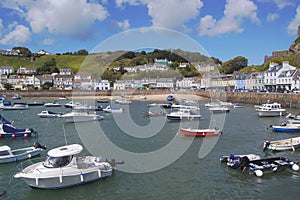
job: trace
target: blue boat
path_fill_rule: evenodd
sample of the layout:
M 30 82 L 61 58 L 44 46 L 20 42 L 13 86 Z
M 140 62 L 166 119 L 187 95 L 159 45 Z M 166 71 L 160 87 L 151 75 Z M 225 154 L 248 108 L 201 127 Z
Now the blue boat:
M 300 124 L 282 123 L 284 124 L 276 126 L 270 125 L 273 131 L 278 132 L 300 132 Z
M 175 97 L 172 95 L 168 95 L 167 98 L 168 101 L 171 101 L 175 100 Z
M 19 129 L 13 126 L 11 122 L 7 120 L 2 116 L 0 114 L 0 139 L 17 138 L 27 138 L 32 136 L 37 135 L 37 133 L 34 129 L 30 128 L 23 129 Z

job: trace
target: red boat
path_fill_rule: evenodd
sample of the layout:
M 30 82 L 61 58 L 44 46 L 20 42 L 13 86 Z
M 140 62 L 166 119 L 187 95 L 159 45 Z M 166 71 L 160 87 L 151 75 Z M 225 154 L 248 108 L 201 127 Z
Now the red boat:
M 193 129 L 189 128 L 185 129 L 184 128 L 180 128 L 180 131 L 183 135 L 188 136 L 202 137 L 209 136 L 219 136 L 221 133 L 221 131 L 217 129 Z

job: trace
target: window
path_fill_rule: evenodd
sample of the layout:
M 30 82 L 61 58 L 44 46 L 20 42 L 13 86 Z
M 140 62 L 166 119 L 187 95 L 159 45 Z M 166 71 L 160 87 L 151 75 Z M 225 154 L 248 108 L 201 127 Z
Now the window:
M 9 152 L 7 151 L 0 151 L 0 156 L 5 156 L 9 155 Z
M 54 168 L 63 167 L 67 165 L 71 162 L 73 156 L 56 157 L 50 157 L 50 155 L 44 163 L 44 166 L 48 168 Z

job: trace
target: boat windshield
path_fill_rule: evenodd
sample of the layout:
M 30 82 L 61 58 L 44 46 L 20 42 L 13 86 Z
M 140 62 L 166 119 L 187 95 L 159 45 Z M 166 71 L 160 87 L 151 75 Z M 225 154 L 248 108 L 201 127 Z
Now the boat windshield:
M 56 157 L 52 157 L 50 155 L 44 163 L 44 166 L 48 168 L 54 168 L 63 167 L 69 164 L 71 161 L 73 157 L 73 156 Z

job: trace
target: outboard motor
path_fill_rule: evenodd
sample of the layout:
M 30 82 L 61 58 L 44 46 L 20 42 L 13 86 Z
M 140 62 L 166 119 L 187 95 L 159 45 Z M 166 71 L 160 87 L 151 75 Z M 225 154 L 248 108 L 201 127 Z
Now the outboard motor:
M 37 142 L 35 142 L 34 145 L 35 148 L 38 149 L 36 148 L 45 149 L 43 150 L 47 149 L 46 146 L 44 146 Z
M 242 170 L 247 167 L 249 166 L 250 162 L 249 158 L 246 156 L 245 156 L 241 158 L 240 161 L 240 167 Z
M 268 148 L 271 143 L 269 142 L 271 141 L 266 141 L 264 142 L 263 151 L 264 151 Z

